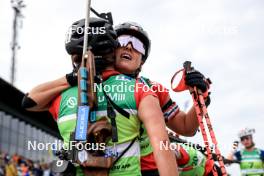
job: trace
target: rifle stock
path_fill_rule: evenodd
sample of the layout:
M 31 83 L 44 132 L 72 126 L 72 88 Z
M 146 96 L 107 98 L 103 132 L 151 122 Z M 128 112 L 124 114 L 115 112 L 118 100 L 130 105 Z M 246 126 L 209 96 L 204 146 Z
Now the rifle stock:
M 90 51 L 92 50 L 88 50 L 86 53 L 88 62 L 87 63 L 86 67 L 88 71 L 88 78 L 87 82 L 88 88 L 88 102 L 90 109 L 92 109 L 96 108 L 97 104 L 97 100 L 96 91 L 94 88 L 95 79 L 96 73 L 94 57 L 94 54 Z

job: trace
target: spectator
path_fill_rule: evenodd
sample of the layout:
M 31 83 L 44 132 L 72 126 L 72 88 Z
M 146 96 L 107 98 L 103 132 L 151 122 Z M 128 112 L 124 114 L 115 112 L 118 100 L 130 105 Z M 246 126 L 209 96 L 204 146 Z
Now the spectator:
M 16 160 L 17 158 L 12 157 L 12 158 L 10 161 L 8 154 L 5 158 L 6 165 L 5 168 L 5 176 L 16 176 L 18 175 L 17 170 L 17 160 Z

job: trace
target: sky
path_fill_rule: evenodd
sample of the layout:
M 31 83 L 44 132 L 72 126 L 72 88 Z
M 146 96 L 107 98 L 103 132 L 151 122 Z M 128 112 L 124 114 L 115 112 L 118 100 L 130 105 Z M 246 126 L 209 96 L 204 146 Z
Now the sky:
M 134 21 L 142 25 L 149 34 L 151 41 L 151 50 L 149 58 L 143 67 L 142 75 L 170 87 L 170 80 L 174 72 L 182 68 L 182 64 L 186 60 L 192 61 L 194 67 L 212 80 L 211 91 L 212 102 L 208 109 L 219 144 L 221 150 L 224 156 L 230 151 L 233 141 L 237 139 L 237 134 L 240 129 L 247 127 L 256 129 L 254 139 L 258 147 L 264 148 L 264 133 L 262 133 L 264 108 L 263 103 L 264 95 L 262 89 L 264 85 L 264 80 L 262 67 L 264 66 L 264 19 L 264 1 L 258 0 L 177 0 L 160 1 L 156 0 L 129 0 L 125 1 L 119 0 L 112 1 L 108 0 L 92 0 L 92 7 L 99 12 L 106 12 L 111 11 L 114 19 L 114 25 L 127 21 Z M 85 17 L 85 1 L 63 0 L 52 1 L 48 0 L 43 1 L 25 0 L 26 8 L 22 10 L 24 16 L 19 35 L 20 50 L 18 52 L 16 66 L 16 79 L 15 86 L 23 92 L 27 92 L 38 84 L 61 77 L 67 73 L 71 72 L 70 58 L 65 51 L 64 44 L 66 32 L 71 23 Z M 0 32 L 1 36 L 0 49 L 0 78 L 10 81 L 11 53 L 10 45 L 12 34 L 12 25 L 13 13 L 10 2 L 2 0 L 0 4 Z M 177 93 L 171 92 L 173 99 L 178 103 L 182 110 L 186 109 L 184 105 L 188 100 L 191 107 L 191 98 L 188 92 Z M 201 133 L 197 133 L 195 137 L 187 139 L 202 144 Z M 239 171 L 238 166 L 232 166 L 227 168 L 231 174 L 236 175 Z

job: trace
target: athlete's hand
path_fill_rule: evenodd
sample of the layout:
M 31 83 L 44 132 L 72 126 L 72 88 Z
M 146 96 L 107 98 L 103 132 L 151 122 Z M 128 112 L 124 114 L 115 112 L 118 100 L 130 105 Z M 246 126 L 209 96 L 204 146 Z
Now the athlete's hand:
M 211 81 L 208 79 L 206 79 L 204 75 L 198 71 L 194 69 L 190 69 L 192 70 L 186 71 L 185 76 L 185 84 L 188 86 L 193 88 L 196 87 L 202 91 L 203 92 L 203 96 L 205 100 L 205 105 L 208 106 L 211 102 L 210 96 L 209 96 L 211 92 L 209 92 L 210 85 Z
M 203 74 L 198 71 L 194 69 L 189 70 L 191 71 L 186 71 L 185 79 L 185 83 L 188 87 L 189 86 L 193 88 L 196 87 L 202 91 L 204 93 L 208 91 L 209 89 L 209 83 L 207 79 L 205 78 Z
M 79 85 L 78 84 L 78 77 L 76 71 L 72 71 L 71 73 L 66 74 L 66 79 L 68 83 L 71 87 Z

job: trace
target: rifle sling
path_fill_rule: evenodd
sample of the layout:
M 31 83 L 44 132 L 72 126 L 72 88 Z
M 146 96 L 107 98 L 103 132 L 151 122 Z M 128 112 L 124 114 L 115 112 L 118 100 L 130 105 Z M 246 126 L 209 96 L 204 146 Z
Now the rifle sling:
M 107 100 L 110 104 L 112 107 L 113 105 L 113 108 L 117 110 L 120 114 L 127 118 L 131 117 L 130 116 L 130 114 L 126 111 L 121 108 L 111 100 L 111 99 L 106 93 L 103 88 L 103 92 Z

